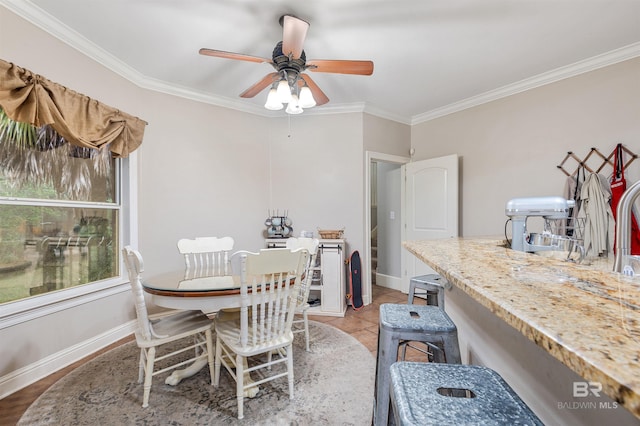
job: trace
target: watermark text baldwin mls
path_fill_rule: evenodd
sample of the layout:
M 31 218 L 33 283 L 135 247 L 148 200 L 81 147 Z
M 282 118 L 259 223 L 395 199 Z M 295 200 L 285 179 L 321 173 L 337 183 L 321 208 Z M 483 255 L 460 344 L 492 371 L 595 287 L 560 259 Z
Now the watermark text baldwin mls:
M 614 409 L 618 408 L 618 403 L 614 401 L 572 401 L 568 402 L 558 402 L 558 408 L 561 409 L 575 410 L 588 409 Z M 597 397 L 601 397 L 602 388 L 602 384 L 598 382 L 587 382 L 580 381 L 576 382 L 573 382 L 573 398 L 583 398 L 591 396 Z

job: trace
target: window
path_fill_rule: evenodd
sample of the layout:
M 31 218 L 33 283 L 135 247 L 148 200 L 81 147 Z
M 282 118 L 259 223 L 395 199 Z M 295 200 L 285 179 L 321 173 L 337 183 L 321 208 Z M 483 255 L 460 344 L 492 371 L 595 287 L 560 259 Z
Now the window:
M 69 144 L 50 129 L 38 129 L 38 139 L 29 146 L 20 146 L 8 138 L 5 133 L 0 133 L 0 305 L 75 287 L 107 282 L 120 277 L 119 255 L 124 217 L 121 189 L 122 175 L 127 176 L 128 160 L 113 158 L 109 150 L 98 151 Z
M 120 261 L 119 249 L 122 244 L 135 244 L 136 182 L 136 162 L 129 157 L 142 143 L 146 122 L 138 118 L 60 85 L 17 65 L 0 59 L 0 329 L 81 304 L 127 291 Z

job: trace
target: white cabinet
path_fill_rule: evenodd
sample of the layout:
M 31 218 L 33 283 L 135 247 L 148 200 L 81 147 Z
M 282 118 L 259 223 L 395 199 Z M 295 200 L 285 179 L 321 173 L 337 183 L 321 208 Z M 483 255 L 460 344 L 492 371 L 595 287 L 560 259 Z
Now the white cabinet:
M 311 272 L 314 274 L 309 299 L 312 308 L 307 312 L 311 315 L 344 316 L 346 311 L 346 286 L 345 275 L 346 271 L 345 262 L 345 243 L 344 239 L 320 239 L 317 258 L 317 264 Z M 286 247 L 286 239 L 266 239 L 267 248 Z M 318 301 L 315 305 L 312 301 Z

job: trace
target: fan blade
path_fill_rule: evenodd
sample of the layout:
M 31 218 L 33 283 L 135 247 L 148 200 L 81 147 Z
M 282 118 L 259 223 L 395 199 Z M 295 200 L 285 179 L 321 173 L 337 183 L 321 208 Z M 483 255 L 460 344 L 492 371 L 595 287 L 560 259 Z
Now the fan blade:
M 267 75 L 261 80 L 240 94 L 240 97 L 245 98 L 252 98 L 264 89 L 272 84 L 275 80 L 279 78 L 279 75 L 276 71 Z
M 211 49 L 205 48 L 201 48 L 199 51 L 200 54 L 210 56 L 230 59 L 247 61 L 251 62 L 262 63 L 272 63 L 271 59 L 264 58 L 258 57 L 242 54 Z
M 319 87 L 308 74 L 301 74 L 301 76 L 304 81 L 309 87 L 316 102 L 316 105 L 320 106 L 329 102 L 329 99 Z M 303 83 L 299 81 L 299 86 Z
M 372 61 L 353 60 L 311 60 L 306 62 L 306 68 L 311 71 L 329 73 L 351 74 L 364 75 L 371 75 L 373 72 L 374 65 Z
M 291 55 L 292 60 L 300 58 L 303 50 L 303 46 L 309 26 L 309 23 L 291 15 L 285 15 L 282 17 L 283 33 L 283 39 L 282 50 L 285 56 Z

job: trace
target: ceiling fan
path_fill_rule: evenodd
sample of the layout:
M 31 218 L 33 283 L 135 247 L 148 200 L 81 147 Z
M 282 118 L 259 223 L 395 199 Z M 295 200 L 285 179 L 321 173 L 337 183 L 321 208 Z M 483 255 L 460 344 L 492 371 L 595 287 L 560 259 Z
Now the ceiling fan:
M 283 15 L 280 19 L 280 23 L 283 28 L 283 40 L 277 43 L 273 51 L 271 59 L 236 53 L 204 48 L 199 50 L 199 54 L 218 57 L 260 63 L 269 63 L 276 71 L 269 74 L 239 95 L 244 98 L 252 98 L 266 88 L 271 86 L 265 107 L 272 110 L 278 110 L 283 108 L 285 103 L 288 104 L 286 112 L 293 114 L 301 113 L 303 108 L 326 104 L 330 100 L 305 71 L 346 74 L 369 75 L 373 74 L 373 62 L 364 60 L 306 60 L 306 56 L 303 46 L 309 26 L 308 22 L 291 15 Z

